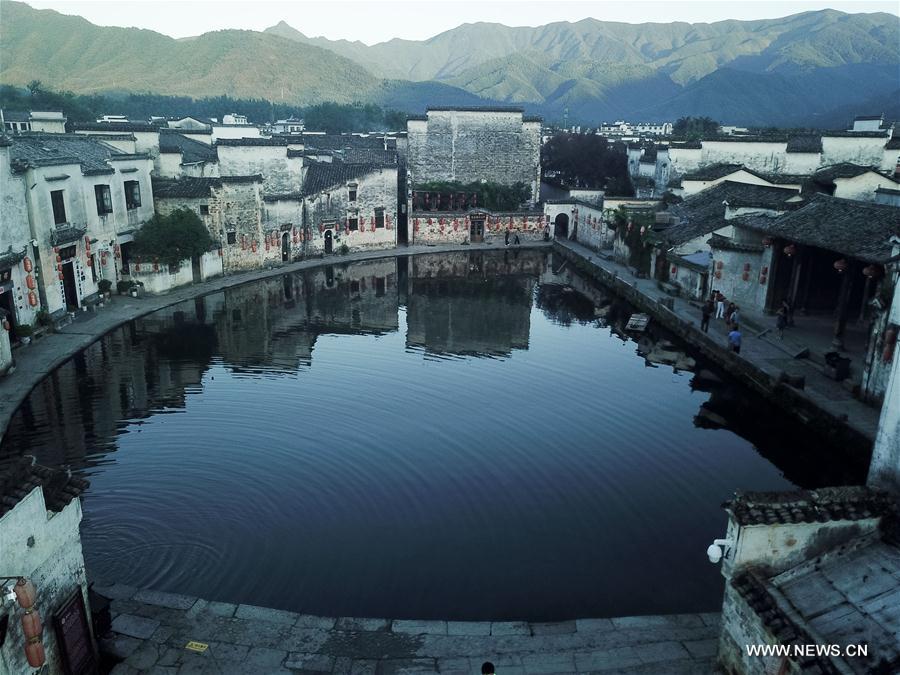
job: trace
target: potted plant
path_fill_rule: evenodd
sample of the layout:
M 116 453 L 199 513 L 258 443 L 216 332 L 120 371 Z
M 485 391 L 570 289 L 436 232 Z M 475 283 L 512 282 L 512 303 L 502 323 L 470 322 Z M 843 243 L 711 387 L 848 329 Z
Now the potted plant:
M 25 345 L 30 344 L 34 330 L 32 325 L 28 324 L 21 324 L 16 327 L 16 333 L 21 342 Z
M 135 298 L 139 297 L 142 293 L 144 286 L 143 282 L 137 281 L 133 281 L 131 285 L 130 292 L 131 296 Z
M 131 289 L 132 282 L 128 280 L 119 280 L 116 285 L 117 291 L 120 295 L 125 295 L 129 293 Z
M 111 293 L 112 281 L 108 279 L 102 279 L 98 281 L 98 289 L 100 293 L 105 299 L 109 299 L 111 297 Z

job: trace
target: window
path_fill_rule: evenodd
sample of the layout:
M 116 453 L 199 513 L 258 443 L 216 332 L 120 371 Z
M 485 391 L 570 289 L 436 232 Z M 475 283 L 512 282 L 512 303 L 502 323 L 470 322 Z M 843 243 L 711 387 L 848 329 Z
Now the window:
M 380 297 L 385 295 L 386 280 L 385 277 L 375 277 L 375 286 L 376 296 Z
M 97 213 L 102 216 L 112 213 L 112 208 L 111 191 L 109 185 L 95 185 L 95 196 L 97 208 Z
M 132 210 L 141 207 L 141 201 L 140 186 L 138 181 L 124 181 L 126 204 L 127 210 Z
M 375 228 L 384 228 L 385 224 L 384 213 L 384 207 L 379 207 L 375 209 Z
M 355 202 L 357 198 L 357 185 L 351 185 L 348 189 L 348 198 L 350 202 Z
M 199 207 L 200 214 L 201 216 L 205 216 L 209 215 L 209 209 L 208 205 L 202 203 Z
M 358 216 L 352 216 L 348 218 L 348 226 L 350 231 L 357 231 L 359 225 Z
M 56 224 L 62 224 L 67 222 L 63 190 L 51 191 L 51 200 L 55 225 Z
M 226 237 L 227 235 L 227 243 L 230 244 L 235 244 L 236 242 L 236 232 L 234 231 L 228 231 Z

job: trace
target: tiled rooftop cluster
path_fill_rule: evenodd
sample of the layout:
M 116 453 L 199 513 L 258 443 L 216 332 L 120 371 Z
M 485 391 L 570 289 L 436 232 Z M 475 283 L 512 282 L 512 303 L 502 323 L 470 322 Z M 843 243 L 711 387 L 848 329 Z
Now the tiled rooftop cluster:
M 744 526 L 801 523 L 827 522 L 837 520 L 858 520 L 877 517 L 891 512 L 896 508 L 895 503 L 886 493 L 865 487 L 840 487 L 807 491 L 783 492 L 740 492 L 722 506 L 731 513 L 738 524 Z
M 59 512 L 88 487 L 88 481 L 72 476 L 68 470 L 54 469 L 36 464 L 34 457 L 24 456 L 0 461 L 0 516 L 11 510 L 36 487 L 40 486 L 43 492 L 46 506 L 50 511 Z

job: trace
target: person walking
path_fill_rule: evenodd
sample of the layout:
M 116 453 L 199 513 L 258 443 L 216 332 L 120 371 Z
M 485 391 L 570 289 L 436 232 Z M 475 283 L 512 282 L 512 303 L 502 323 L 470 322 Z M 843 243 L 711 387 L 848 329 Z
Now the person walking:
M 710 319 L 714 312 L 715 311 L 713 301 L 709 298 L 705 303 L 701 309 L 701 315 L 702 315 L 700 327 L 704 333 L 708 333 Z
M 786 297 L 782 302 L 782 308 L 785 313 L 785 326 L 794 326 L 793 306 L 790 299 Z
M 742 335 L 737 324 L 734 324 L 731 331 L 728 335 L 728 342 L 732 351 L 737 354 L 740 354 L 741 349 Z
M 724 319 L 725 309 L 725 297 L 720 291 L 716 291 L 715 294 L 716 308 L 715 319 Z
M 517 230 L 514 236 L 513 244 L 517 246 L 520 245 L 520 240 L 519 235 Z
M 732 315 L 736 307 L 734 303 L 728 303 L 727 307 L 724 314 L 724 318 L 726 326 L 730 327 L 732 323 Z
M 732 311 L 730 315 L 730 323 L 737 326 L 740 322 L 740 312 L 739 307 L 735 304 Z
M 509 230 L 506 230 L 505 233 L 505 245 L 507 246 L 509 245 L 510 235 Z

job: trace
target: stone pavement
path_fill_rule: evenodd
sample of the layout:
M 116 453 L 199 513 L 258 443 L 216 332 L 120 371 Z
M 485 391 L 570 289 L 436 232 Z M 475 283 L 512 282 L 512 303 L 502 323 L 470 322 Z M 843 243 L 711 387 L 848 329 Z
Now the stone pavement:
M 490 244 L 473 244 L 469 245 L 415 246 L 361 252 L 340 256 L 318 257 L 265 269 L 227 275 L 175 289 L 167 294 L 137 298 L 116 295 L 103 307 L 78 314 L 76 320 L 55 333 L 45 335 L 32 341 L 31 345 L 14 349 L 15 371 L 0 380 L 0 442 L 4 436 L 10 417 L 35 386 L 49 373 L 74 354 L 108 332 L 129 321 L 172 304 L 248 282 L 324 265 L 337 265 L 355 261 L 419 254 L 466 250 L 498 250 L 504 247 Z M 518 248 L 551 247 L 547 242 L 529 242 Z
M 744 330 L 740 357 L 770 377 L 777 379 L 782 370 L 791 375 L 802 375 L 805 379 L 805 387 L 797 393 L 873 442 L 878 428 L 880 410 L 857 399 L 840 383 L 825 376 L 821 366 L 813 359 L 794 359 L 786 352 L 783 345 L 770 331 L 757 338 L 757 334 L 774 325 L 774 319 L 742 309 L 743 322 L 749 330 Z M 699 305 L 684 298 L 672 298 L 657 286 L 656 280 L 635 278 L 632 269 L 607 258 L 606 253 L 599 253 L 570 240 L 557 240 L 557 244 L 577 254 L 594 265 L 618 277 L 650 300 L 673 299 L 673 314 L 686 323 L 697 328 L 692 334 L 695 342 L 708 338 L 727 351 L 727 330 L 723 320 L 712 320 L 707 336 L 699 332 L 700 314 Z M 791 335 L 789 328 L 785 335 L 790 339 Z
M 482 662 L 492 660 L 499 675 L 575 673 L 698 675 L 714 674 L 720 614 L 693 614 L 577 620 L 554 623 L 531 623 L 520 621 L 485 622 L 332 618 L 304 615 L 281 610 L 205 600 L 117 584 L 93 589 L 111 599 L 112 633 L 100 638 L 101 653 L 120 662 L 112 669 L 112 675 L 134 675 L 138 673 L 202 674 L 339 673 L 386 675 L 405 673 L 479 673 Z M 208 645 L 201 653 L 186 648 L 190 641 Z

